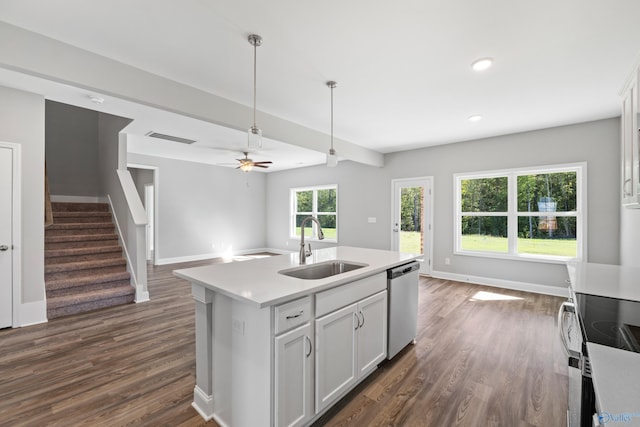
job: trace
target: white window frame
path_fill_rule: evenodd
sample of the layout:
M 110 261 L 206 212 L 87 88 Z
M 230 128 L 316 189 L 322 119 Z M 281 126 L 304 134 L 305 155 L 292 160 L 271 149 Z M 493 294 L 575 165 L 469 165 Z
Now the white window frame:
M 472 256 L 552 263 L 564 263 L 568 261 L 578 261 L 587 260 L 587 162 L 576 163 L 479 172 L 454 174 L 454 254 Z M 576 172 L 576 212 L 554 212 L 554 216 L 576 217 L 576 258 L 559 256 L 517 253 L 518 220 L 518 216 L 541 216 L 538 212 L 532 213 L 518 212 L 517 205 L 517 176 L 550 173 L 559 173 L 562 172 Z M 462 216 L 507 216 L 507 226 L 508 252 L 471 251 L 462 249 Z M 508 203 L 507 212 L 461 212 L 461 181 L 470 179 L 491 178 L 508 177 Z
M 312 211 L 307 214 L 316 217 L 319 215 L 335 215 L 336 219 L 336 238 L 326 238 L 322 241 L 325 242 L 338 243 L 338 226 L 339 222 L 338 205 L 338 184 L 328 184 L 330 185 L 311 186 L 292 188 L 290 188 L 290 230 L 289 237 L 292 239 L 298 239 L 301 237 L 296 235 L 296 217 L 299 213 L 297 212 L 296 193 L 304 191 L 313 191 L 312 204 Z M 336 193 L 336 212 L 318 212 L 317 194 L 319 190 L 327 190 L 332 188 Z M 312 237 L 305 237 L 305 241 L 318 241 L 317 232 L 317 225 L 311 220 L 312 233 Z

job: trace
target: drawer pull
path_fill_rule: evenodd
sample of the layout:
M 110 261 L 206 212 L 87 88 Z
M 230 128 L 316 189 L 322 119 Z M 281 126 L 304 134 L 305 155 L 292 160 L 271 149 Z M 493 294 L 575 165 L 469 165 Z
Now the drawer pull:
M 303 315 L 304 311 L 301 310 L 300 312 L 294 315 L 290 315 L 286 316 L 287 321 L 288 320 L 292 319 L 297 318 Z

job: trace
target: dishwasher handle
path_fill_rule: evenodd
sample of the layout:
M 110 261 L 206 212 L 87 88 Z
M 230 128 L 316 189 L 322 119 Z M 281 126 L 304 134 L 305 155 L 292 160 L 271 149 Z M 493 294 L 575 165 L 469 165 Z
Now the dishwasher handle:
M 419 270 L 421 264 L 417 262 L 414 262 L 406 264 L 387 270 L 387 275 L 388 279 L 394 279 L 410 273 Z

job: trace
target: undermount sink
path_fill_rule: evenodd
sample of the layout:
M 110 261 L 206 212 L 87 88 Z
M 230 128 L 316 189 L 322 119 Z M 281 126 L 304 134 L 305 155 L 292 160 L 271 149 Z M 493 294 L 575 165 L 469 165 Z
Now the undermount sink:
M 322 279 L 368 266 L 368 264 L 339 260 L 333 260 L 325 262 L 297 267 L 279 271 L 278 273 L 284 275 L 301 279 L 312 280 Z

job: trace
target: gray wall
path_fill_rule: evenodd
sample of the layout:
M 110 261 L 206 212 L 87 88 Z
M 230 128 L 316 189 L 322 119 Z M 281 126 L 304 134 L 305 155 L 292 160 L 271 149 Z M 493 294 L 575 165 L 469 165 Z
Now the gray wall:
M 582 162 L 587 161 L 588 209 L 588 261 L 615 264 L 619 262 L 620 203 L 618 195 L 620 173 L 619 130 L 619 118 L 604 120 L 416 150 L 385 155 L 385 168 L 368 167 L 345 161 L 333 170 L 323 166 L 268 174 L 267 183 L 269 201 L 267 215 L 267 243 L 270 247 L 293 250 L 295 243 L 288 240 L 289 201 L 289 187 L 337 183 L 339 195 L 339 244 L 380 248 L 390 248 L 390 227 L 391 179 L 427 176 L 434 176 L 433 201 L 434 235 L 433 271 L 553 286 L 563 286 L 567 277 L 565 265 L 453 255 L 454 173 Z M 377 224 L 368 224 L 366 219 L 371 216 L 377 217 Z M 446 257 L 451 258 L 451 265 L 443 264 Z M 323 246 L 319 241 L 316 246 Z
M 260 173 L 243 173 L 238 170 L 198 163 L 134 154 L 128 154 L 129 163 L 153 166 L 157 166 L 156 211 L 157 220 L 155 224 L 157 238 L 154 249 L 159 263 L 192 259 L 201 259 L 222 254 L 231 247 L 234 252 L 266 247 L 265 231 L 267 227 L 265 220 L 265 206 L 267 202 L 265 191 L 265 175 Z
M 51 101 L 45 101 L 45 126 L 47 171 L 51 195 L 79 196 L 97 197 L 101 195 L 99 177 L 97 173 L 98 167 L 98 112 Z
M 145 185 L 154 184 L 153 170 L 149 169 L 128 168 L 131 174 L 133 180 L 136 186 L 137 191 L 143 204 L 145 203 Z
M 45 301 L 44 284 L 44 200 L 45 104 L 43 96 L 25 92 L 0 86 L 0 140 L 21 144 L 21 190 L 22 198 L 21 211 L 22 226 L 20 251 L 22 259 L 22 303 Z M 42 320 L 46 319 L 46 312 L 41 314 Z

